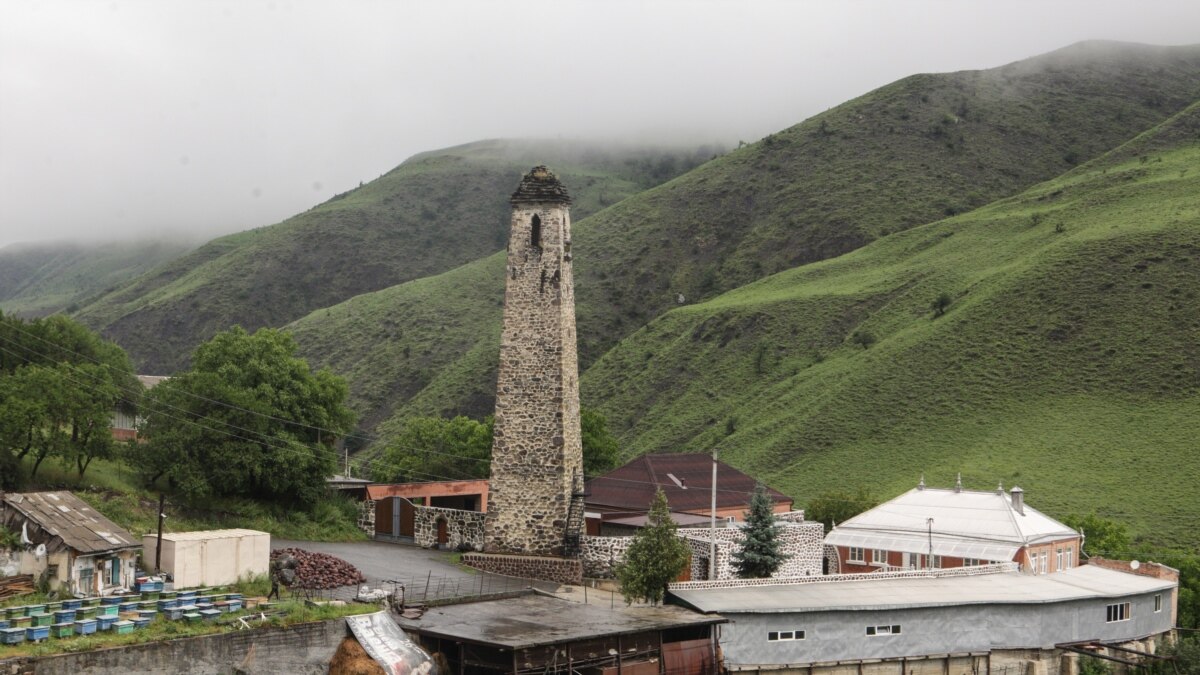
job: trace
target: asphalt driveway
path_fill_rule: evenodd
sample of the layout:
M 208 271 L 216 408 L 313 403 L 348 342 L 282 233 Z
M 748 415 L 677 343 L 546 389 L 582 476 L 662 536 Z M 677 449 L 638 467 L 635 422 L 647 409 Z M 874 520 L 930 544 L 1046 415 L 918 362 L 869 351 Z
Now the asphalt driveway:
M 426 549 L 419 546 L 372 541 L 339 543 L 283 540 L 272 538 L 272 550 L 293 547 L 337 556 L 358 568 L 367 578 L 367 585 L 373 589 L 378 587 L 391 588 L 385 581 L 394 580 L 405 587 L 406 601 L 419 602 L 429 599 L 483 595 L 518 590 L 529 585 L 526 580 L 479 572 L 461 567 L 453 562 L 451 552 Z M 345 587 L 327 595 L 340 599 L 354 597 L 357 587 Z

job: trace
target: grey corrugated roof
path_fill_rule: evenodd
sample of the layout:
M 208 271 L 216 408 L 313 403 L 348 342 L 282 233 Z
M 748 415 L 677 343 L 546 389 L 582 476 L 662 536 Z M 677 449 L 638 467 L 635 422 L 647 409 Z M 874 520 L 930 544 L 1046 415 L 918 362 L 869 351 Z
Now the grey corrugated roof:
M 727 613 L 795 613 L 844 610 L 853 611 L 899 609 L 977 604 L 1040 604 L 1092 598 L 1114 598 L 1175 588 L 1178 583 L 1086 565 L 1062 572 L 1043 575 L 1031 575 L 1014 572 L 938 578 L 920 577 L 802 583 L 787 585 L 768 585 L 731 588 L 672 590 L 670 594 L 699 611 Z
M 69 547 L 82 554 L 94 554 L 130 548 L 140 548 L 141 544 L 128 532 L 100 514 L 86 503 L 68 491 L 28 493 L 8 493 L 3 496 L 3 503 L 33 522 L 49 534 L 59 538 Z
M 928 553 L 931 530 L 935 554 L 1001 561 L 1011 560 L 1018 548 L 1025 545 L 1076 537 L 1078 532 L 1025 504 L 1022 513 L 1013 508 L 1010 495 L 1000 491 L 977 491 L 928 488 L 916 488 L 836 526 L 826 537 L 826 544 L 920 553 Z M 933 519 L 932 528 L 927 521 Z

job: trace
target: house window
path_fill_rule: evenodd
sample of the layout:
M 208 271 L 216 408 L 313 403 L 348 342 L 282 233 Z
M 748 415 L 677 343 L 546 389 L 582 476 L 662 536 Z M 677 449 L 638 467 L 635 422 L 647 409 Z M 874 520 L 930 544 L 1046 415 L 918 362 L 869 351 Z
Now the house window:
M 774 631 L 768 632 L 768 641 L 784 641 L 805 640 L 805 630 L 793 630 L 791 631 Z
M 1131 618 L 1131 604 L 1128 602 L 1107 605 L 1106 612 L 1106 622 L 1110 623 L 1115 622 L 1126 621 Z
M 90 567 L 79 570 L 79 590 L 90 595 L 94 589 L 94 569 Z
M 1040 574 L 1046 574 L 1048 570 L 1048 552 L 1044 551 L 1040 553 Z
M 866 636 L 876 636 L 897 635 L 901 633 L 901 625 L 879 625 L 877 626 L 866 626 Z
M 887 565 L 887 551 L 879 549 L 872 549 L 872 562 L 877 564 Z
M 1162 608 L 1162 593 L 1154 595 L 1154 612 L 1156 613 L 1161 612 Z
M 850 547 L 848 555 L 847 562 L 865 563 L 865 549 L 861 547 Z
M 1065 559 L 1066 569 L 1070 569 L 1073 565 L 1073 547 L 1069 547 L 1065 549 Z
M 983 564 L 979 559 L 969 558 L 963 558 L 963 567 L 967 567 L 978 566 Z
M 113 558 L 110 562 L 110 570 L 111 574 L 110 579 L 110 584 L 114 586 L 121 585 L 121 578 L 120 574 L 121 566 L 121 562 L 119 558 Z
M 1064 568 L 1064 551 L 1061 547 L 1056 550 L 1056 556 L 1055 571 L 1062 571 Z
M 937 569 L 942 567 L 942 556 L 938 555 L 934 555 L 930 557 L 930 569 Z

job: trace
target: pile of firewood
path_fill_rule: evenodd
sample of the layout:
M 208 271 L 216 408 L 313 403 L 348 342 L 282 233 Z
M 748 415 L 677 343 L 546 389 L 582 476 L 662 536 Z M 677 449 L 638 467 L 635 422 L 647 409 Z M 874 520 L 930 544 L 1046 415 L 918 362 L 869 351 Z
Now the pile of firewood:
M 283 578 L 294 576 L 294 581 L 285 584 L 296 588 L 305 589 L 322 590 L 364 583 L 367 579 L 359 570 L 349 563 L 335 556 L 317 552 L 312 552 L 297 548 L 274 549 L 271 554 L 272 569 L 280 568 L 280 573 L 290 569 L 295 575 L 289 574 Z
M 16 576 L 0 578 L 0 599 L 4 599 L 20 595 L 28 594 L 34 592 L 34 580 L 32 575 L 20 575 Z

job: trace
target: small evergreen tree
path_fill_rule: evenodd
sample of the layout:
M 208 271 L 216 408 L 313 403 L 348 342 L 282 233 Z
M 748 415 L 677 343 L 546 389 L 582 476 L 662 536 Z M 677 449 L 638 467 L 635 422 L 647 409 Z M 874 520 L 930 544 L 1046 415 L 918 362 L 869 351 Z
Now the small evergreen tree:
M 688 547 L 676 534 L 676 526 L 671 519 L 665 494 L 660 488 L 656 493 L 649 512 L 647 524 L 637 532 L 625 556 L 625 560 L 617 569 L 617 577 L 620 582 L 623 596 L 628 605 L 637 600 L 655 604 L 661 603 L 668 583 L 677 578 L 689 563 L 690 553 Z
M 744 538 L 740 547 L 733 554 L 738 576 L 742 578 L 766 578 L 771 576 L 788 557 L 781 550 L 780 533 L 782 526 L 777 523 L 773 510 L 773 504 L 764 486 L 760 483 L 756 486 L 750 504 L 750 508 L 745 514 L 746 524 L 743 530 Z

